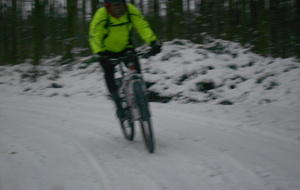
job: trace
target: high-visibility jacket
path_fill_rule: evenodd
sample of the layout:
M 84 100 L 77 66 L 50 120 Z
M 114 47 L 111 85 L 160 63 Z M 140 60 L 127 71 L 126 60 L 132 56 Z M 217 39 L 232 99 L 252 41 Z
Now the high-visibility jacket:
M 149 46 L 152 41 L 157 41 L 157 38 L 142 14 L 134 5 L 130 4 L 126 4 L 127 10 L 125 14 L 121 18 L 116 18 L 110 15 L 106 7 L 103 7 L 97 10 L 90 24 L 89 33 L 89 43 L 94 54 L 101 52 L 107 51 L 116 52 L 120 52 L 127 48 L 133 48 L 133 44 L 131 42 L 131 33 L 134 27 L 140 36 Z

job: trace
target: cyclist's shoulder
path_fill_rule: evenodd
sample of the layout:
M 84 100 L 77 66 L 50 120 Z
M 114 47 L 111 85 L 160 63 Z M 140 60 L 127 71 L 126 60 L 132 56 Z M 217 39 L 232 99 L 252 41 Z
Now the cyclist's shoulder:
M 102 7 L 98 9 L 94 15 L 94 17 L 101 18 L 107 18 L 108 14 L 108 11 L 106 7 Z
M 127 5 L 127 9 L 130 15 L 131 14 L 141 14 L 140 10 L 134 5 L 129 3 L 125 4 Z

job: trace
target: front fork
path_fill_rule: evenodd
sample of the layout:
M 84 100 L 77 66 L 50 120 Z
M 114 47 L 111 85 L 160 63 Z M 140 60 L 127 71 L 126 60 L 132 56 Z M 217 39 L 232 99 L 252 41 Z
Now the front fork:
M 129 104 L 132 116 L 133 116 L 133 120 L 137 120 L 141 118 L 139 117 L 142 117 L 141 112 L 140 114 L 137 106 L 138 106 L 135 99 L 136 99 L 134 89 L 134 83 L 137 82 L 141 84 L 142 84 L 142 92 L 144 93 L 145 101 L 146 105 L 148 102 L 148 98 L 147 96 L 148 92 L 145 84 L 140 78 L 138 79 L 131 80 L 129 84 L 127 89 L 127 93 L 128 93 L 126 97 L 128 98 L 127 101 Z M 149 114 L 150 116 L 150 113 Z

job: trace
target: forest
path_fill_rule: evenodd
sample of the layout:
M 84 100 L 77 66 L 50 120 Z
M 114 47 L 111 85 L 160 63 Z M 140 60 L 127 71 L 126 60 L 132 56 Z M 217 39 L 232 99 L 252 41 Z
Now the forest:
M 143 13 L 157 35 L 162 42 L 171 40 L 176 38 L 189 40 L 195 43 L 205 43 L 208 37 L 227 40 L 237 42 L 257 53 L 264 56 L 281 57 L 300 57 L 300 0 L 127 0 L 127 3 L 135 4 Z M 92 54 L 88 44 L 88 32 L 89 24 L 93 15 L 103 4 L 103 0 L 0 0 L 0 65 L 13 64 L 19 64 L 25 61 L 35 64 L 39 64 L 40 60 L 61 55 L 61 63 L 68 63 L 78 56 L 87 56 Z M 134 38 L 137 46 L 144 44 L 135 34 Z

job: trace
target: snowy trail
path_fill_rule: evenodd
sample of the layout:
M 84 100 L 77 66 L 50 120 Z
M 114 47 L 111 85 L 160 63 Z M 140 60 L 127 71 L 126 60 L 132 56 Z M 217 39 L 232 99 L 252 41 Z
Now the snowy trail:
M 261 190 L 300 190 L 300 128 L 299 109 L 289 109 L 272 106 L 268 107 L 260 106 L 222 106 L 199 104 L 187 105 L 151 103 L 156 137 L 156 153 L 148 154 L 141 139 L 141 135 L 138 128 L 135 141 L 129 142 L 124 139 L 114 116 L 111 103 L 102 97 L 69 98 L 55 97 L 51 98 L 0 94 L 0 190 L 126 190 L 141 189 L 162 190 L 166 189 L 179 190 Z

